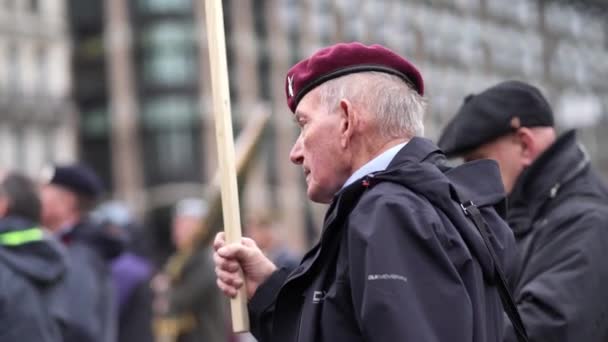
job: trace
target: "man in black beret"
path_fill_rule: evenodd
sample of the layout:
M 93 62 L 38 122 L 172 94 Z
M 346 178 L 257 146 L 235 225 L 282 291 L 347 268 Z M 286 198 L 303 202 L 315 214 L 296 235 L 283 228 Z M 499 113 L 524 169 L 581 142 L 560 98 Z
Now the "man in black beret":
M 117 231 L 108 231 L 103 229 L 106 225 L 96 225 L 88 216 L 103 192 L 102 182 L 92 169 L 82 164 L 57 166 L 47 171 L 41 191 L 43 225 L 60 239 L 68 249 L 69 266 L 66 280 L 65 297 L 69 302 L 68 322 L 66 324 L 65 341 L 75 341 L 108 342 L 116 340 L 116 332 L 117 316 L 109 266 L 110 261 L 121 253 L 126 238 Z
M 291 151 L 290 160 L 300 166 L 306 179 L 308 197 L 315 202 L 330 203 L 320 240 L 305 256 L 296 269 L 278 268 L 266 257 L 251 239 L 243 238 L 242 243 L 226 245 L 223 233 L 216 235 L 214 257 L 219 288 L 231 298 L 246 283 L 252 332 L 261 341 L 300 342 L 345 341 L 439 341 L 496 342 L 502 338 L 502 307 L 494 277 L 498 266 L 505 267 L 514 243 L 512 233 L 493 208 L 504 200 L 497 165 L 489 161 L 454 169 L 443 166 L 444 156 L 430 141 L 419 137 L 423 133 L 424 89 L 421 75 L 410 62 L 380 45 L 337 44 L 321 50 L 288 70 L 285 87 L 288 104 L 300 129 L 300 134 Z M 490 250 L 460 204 L 490 223 L 492 239 L 488 243 L 497 256 L 493 261 Z
M 508 222 L 515 233 L 519 256 L 511 281 L 519 311 L 532 341 L 574 342 L 579 341 L 599 342 L 608 339 L 608 270 L 604 258 L 608 245 L 608 191 L 592 167 L 586 154 L 576 140 L 574 130 L 557 137 L 551 108 L 539 90 L 531 85 L 517 81 L 506 81 L 477 94 L 468 96 L 455 116 L 445 129 L 438 144 L 448 156 L 461 156 L 466 161 L 487 158 L 496 160 L 499 164 L 505 188 L 509 194 Z M 507 321 L 505 341 L 514 341 L 513 329 Z

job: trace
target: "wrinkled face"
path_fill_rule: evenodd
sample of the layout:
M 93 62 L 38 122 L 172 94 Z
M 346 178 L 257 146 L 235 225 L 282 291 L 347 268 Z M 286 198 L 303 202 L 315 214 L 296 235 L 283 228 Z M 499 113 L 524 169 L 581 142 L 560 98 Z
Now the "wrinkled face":
M 511 192 L 519 174 L 524 170 L 525 163 L 522 157 L 522 147 L 513 133 L 499 138 L 489 143 L 483 145 L 465 155 L 463 160 L 470 161 L 480 159 L 491 159 L 497 161 L 499 166 L 502 179 L 507 194 Z
M 63 188 L 53 184 L 46 184 L 41 187 L 40 196 L 42 207 L 42 224 L 46 227 L 52 229 L 57 229 L 62 228 L 61 226 L 74 217 L 74 213 L 78 211 L 78 197 L 73 193 Z
M 291 151 L 290 158 L 293 163 L 302 166 L 306 180 L 308 197 L 313 201 L 321 203 L 329 203 L 335 194 L 342 186 L 349 176 L 349 170 L 344 151 L 340 143 L 342 128 L 344 124 L 343 116 L 338 113 L 328 113 L 325 106 L 321 105 L 318 88 L 308 93 L 301 101 L 296 109 L 295 119 L 300 128 L 300 134 Z
M 194 239 L 196 233 L 202 226 L 201 219 L 196 217 L 188 216 L 176 216 L 173 220 L 172 234 L 172 238 L 175 245 L 178 249 L 183 249 L 191 246 Z

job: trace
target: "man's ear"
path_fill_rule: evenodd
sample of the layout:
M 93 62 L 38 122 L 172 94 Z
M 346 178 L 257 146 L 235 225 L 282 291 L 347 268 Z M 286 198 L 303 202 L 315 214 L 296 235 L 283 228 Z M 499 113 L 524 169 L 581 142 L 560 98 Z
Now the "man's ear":
M 517 141 L 519 142 L 521 149 L 522 164 L 526 167 L 530 166 L 536 158 L 538 154 L 538 147 L 535 140 L 531 130 L 525 127 L 520 127 L 522 128 L 517 129 L 516 134 Z
M 358 124 L 359 118 L 358 113 L 353 106 L 353 104 L 347 99 L 341 99 L 339 104 L 339 108 L 338 113 L 340 116 L 340 141 L 341 147 L 345 148 L 351 139 L 356 128 Z

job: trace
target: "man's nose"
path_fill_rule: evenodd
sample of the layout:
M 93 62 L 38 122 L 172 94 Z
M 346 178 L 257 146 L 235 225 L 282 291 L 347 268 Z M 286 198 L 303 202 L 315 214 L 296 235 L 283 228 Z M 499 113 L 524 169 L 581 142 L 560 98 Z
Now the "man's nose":
M 303 157 L 301 144 L 301 140 L 300 135 L 294 144 L 290 152 L 290 158 L 291 162 L 297 165 L 301 165 L 303 162 Z

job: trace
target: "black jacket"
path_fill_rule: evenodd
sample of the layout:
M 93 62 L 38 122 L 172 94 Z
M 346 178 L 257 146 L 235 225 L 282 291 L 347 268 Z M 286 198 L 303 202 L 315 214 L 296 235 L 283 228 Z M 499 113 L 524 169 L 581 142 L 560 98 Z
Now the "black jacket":
M 327 213 L 320 242 L 307 253 L 299 267 L 290 274 L 285 268 L 275 272 L 256 292 L 249 305 L 253 333 L 262 342 L 273 341 L 426 341 L 492 342 L 501 340 L 503 331 L 502 320 L 503 310 L 496 287 L 491 284 L 494 274 L 494 266 L 480 235 L 458 204 L 471 199 L 480 207 L 493 232 L 493 243 L 504 269 L 514 246 L 513 234 L 492 206 L 504 204 L 504 193 L 496 164 L 490 161 L 473 162 L 453 169 L 441 166 L 445 158 L 434 145 L 425 139 L 413 138 L 397 155 L 386 170 L 352 184 L 336 195 Z M 376 179 L 398 175 L 405 185 Z
M 47 236 L 42 235 L 42 231 L 29 221 L 14 217 L 0 218 L 0 342 L 62 342 L 59 319 L 55 314 L 52 297 L 60 283 L 65 271 L 65 256 L 58 242 Z M 26 235 L 18 234 L 29 231 Z
M 114 290 L 109 265 L 110 261 L 121 253 L 125 245 L 124 236 L 104 229 L 107 225 L 98 225 L 86 220 L 79 223 L 68 232 L 60 237 L 68 249 L 68 271 L 66 275 L 65 284 L 62 288 L 64 297 L 70 304 L 65 314 L 66 320 L 64 333 L 66 342 L 115 342 L 117 338 L 118 313 L 115 304 Z
M 513 278 L 514 296 L 531 341 L 584 342 L 608 341 L 608 267 L 605 257 L 608 246 L 608 192 L 591 166 L 586 155 L 577 144 L 575 134 L 572 130 L 562 136 L 526 170 L 519 177 L 509 199 L 510 205 L 508 221 L 515 233 L 519 255 Z M 511 325 L 507 322 L 506 341 L 515 341 Z

